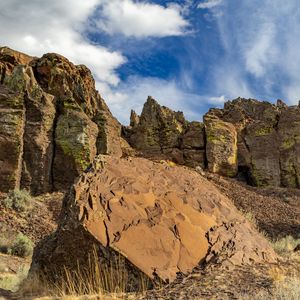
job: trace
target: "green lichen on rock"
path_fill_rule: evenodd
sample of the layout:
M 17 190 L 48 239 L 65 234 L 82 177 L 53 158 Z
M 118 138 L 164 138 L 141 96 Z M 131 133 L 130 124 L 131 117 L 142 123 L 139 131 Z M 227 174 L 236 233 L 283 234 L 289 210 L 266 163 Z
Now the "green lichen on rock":
M 83 170 L 90 164 L 93 157 L 91 157 L 92 153 L 95 155 L 95 149 L 91 149 L 91 146 L 95 146 L 97 134 L 98 131 L 96 125 L 86 118 L 83 114 L 79 115 L 74 113 L 68 110 L 65 115 L 61 115 L 58 121 L 56 131 L 56 143 L 62 150 L 65 155 L 73 158 L 77 169 L 81 171 Z
M 206 155 L 208 163 L 208 168 L 211 172 L 230 177 L 236 176 L 237 172 L 237 133 L 235 127 L 231 124 L 223 121 L 217 118 L 211 118 L 207 115 L 204 119 L 206 138 Z
M 292 148 L 295 144 L 295 139 L 293 138 L 287 138 L 287 139 L 283 141 L 281 145 L 281 149 L 286 150 Z
M 255 135 L 258 136 L 265 136 L 271 134 L 274 130 L 274 128 L 270 127 L 262 127 L 255 131 Z
M 54 186 L 59 189 L 63 189 L 73 182 L 74 178 L 76 177 L 89 166 L 92 161 L 97 154 L 96 143 L 98 135 L 98 130 L 97 125 L 90 120 L 83 112 L 79 112 L 72 110 L 66 110 L 63 114 L 59 116 L 56 128 L 55 137 L 56 148 L 54 163 L 54 176 L 55 174 Z M 61 171 L 63 169 L 68 170 L 68 173 L 62 176 Z

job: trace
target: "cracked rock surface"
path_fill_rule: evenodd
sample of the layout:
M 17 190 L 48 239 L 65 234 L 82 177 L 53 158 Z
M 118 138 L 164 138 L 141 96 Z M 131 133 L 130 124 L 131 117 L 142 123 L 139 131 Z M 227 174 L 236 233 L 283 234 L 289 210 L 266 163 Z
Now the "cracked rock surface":
M 49 277 L 51 273 L 62 274 L 64 266 L 71 270 L 76 270 L 78 264 L 84 268 L 87 264 L 89 255 L 96 246 L 102 264 L 112 264 L 113 258 L 121 254 L 126 260 L 126 266 L 133 282 L 140 274 L 145 274 L 150 278 L 158 277 L 164 281 L 173 281 L 179 273 L 187 274 L 195 267 L 201 264 L 207 267 L 216 263 L 227 267 L 265 261 L 274 262 L 277 257 L 265 239 L 257 233 L 253 226 L 238 212 L 230 200 L 219 192 L 216 187 L 196 172 L 188 168 L 176 166 L 172 167 L 165 163 L 157 163 L 141 158 L 121 158 L 106 156 L 99 156 L 95 160 L 91 168 L 78 179 L 64 200 L 58 230 L 39 244 L 34 253 L 31 272 L 42 271 Z

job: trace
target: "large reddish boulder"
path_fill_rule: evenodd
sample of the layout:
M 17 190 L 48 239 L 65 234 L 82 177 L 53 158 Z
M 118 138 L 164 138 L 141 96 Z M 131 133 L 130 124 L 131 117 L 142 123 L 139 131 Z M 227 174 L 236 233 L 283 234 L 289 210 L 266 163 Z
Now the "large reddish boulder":
M 31 273 L 41 272 L 50 280 L 60 280 L 66 269 L 75 271 L 79 265 L 81 269 L 88 268 L 89 256 L 92 256 L 93 249 L 97 249 L 101 265 L 113 264 L 115 255 L 120 255 L 126 259 L 126 267 L 129 274 L 145 274 L 150 278 L 158 277 L 164 281 L 173 281 L 179 273 L 186 274 L 199 264 L 208 265 L 217 263 L 227 267 L 255 262 L 274 261 L 276 256 L 270 245 L 236 209 L 229 199 L 224 196 L 210 183 L 196 172 L 185 167 L 171 167 L 167 164 L 153 162 L 140 158 L 130 158 L 122 159 L 106 156 L 100 156 L 95 161 L 92 167 L 79 178 L 64 201 L 58 230 L 52 235 L 41 242 L 34 251 Z M 134 288 L 137 277 L 132 275 L 129 285 Z

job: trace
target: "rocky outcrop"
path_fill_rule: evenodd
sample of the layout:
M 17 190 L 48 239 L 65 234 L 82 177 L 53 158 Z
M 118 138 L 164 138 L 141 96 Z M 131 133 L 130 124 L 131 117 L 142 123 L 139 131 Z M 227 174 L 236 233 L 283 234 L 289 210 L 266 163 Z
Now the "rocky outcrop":
M 231 201 L 225 197 L 210 183 L 195 171 L 185 167 L 171 167 L 166 163 L 155 163 L 142 158 L 119 158 L 100 156 L 94 162 L 93 166 L 80 177 L 64 200 L 59 226 L 56 232 L 41 242 L 34 251 L 31 273 L 41 272 L 50 280 L 58 280 L 62 278 L 66 268 L 70 271 L 88 268 L 93 249 L 97 249 L 102 267 L 109 265 L 113 268 L 117 268 L 114 264 L 114 258 L 120 254 L 126 261 L 124 266 L 130 275 L 128 289 L 135 289 L 139 277 L 144 274 L 153 279 L 157 277 L 164 281 L 173 281 L 179 273 L 186 274 L 200 263 L 207 267 L 215 263 L 228 267 L 255 262 L 272 261 L 276 260 L 276 256 L 266 240 L 256 232 L 254 228 L 235 208 Z
M 124 136 L 132 147 L 139 151 L 140 156 L 150 157 L 156 159 L 168 159 L 174 161 L 175 163 L 182 164 L 193 167 L 200 166 L 204 169 L 205 161 L 204 125 L 199 122 L 189 122 L 185 120 L 182 112 L 175 112 L 168 108 L 160 105 L 153 98 L 149 96 L 139 117 L 134 111 L 131 112 L 130 127 L 123 127 Z
M 300 153 L 299 143 L 300 139 L 300 106 L 287 106 L 282 100 L 278 100 L 276 105 L 252 99 L 244 99 L 240 98 L 226 102 L 223 109 L 210 109 L 204 117 L 204 123 L 186 121 L 182 113 L 173 111 L 160 105 L 150 96 L 144 106 L 141 116 L 132 111 L 129 127 L 123 127 L 123 134 L 131 146 L 138 151 L 138 155 L 156 160 L 170 160 L 176 163 L 192 167 L 200 167 L 214 173 L 229 177 L 239 176 L 247 180 L 250 184 L 257 186 L 269 186 L 300 187 L 300 164 L 298 160 Z
M 258 186 L 274 186 L 299 187 L 299 178 L 300 166 L 297 158 L 300 154 L 298 137 L 300 133 L 299 121 L 300 109 L 296 106 L 287 107 L 280 99 L 275 106 L 267 102 L 262 102 L 252 99 L 243 99 L 239 98 L 225 103 L 224 109 L 212 109 L 205 115 L 204 120 L 207 129 L 209 126 L 209 120 L 213 118 L 216 125 L 225 122 L 231 126 L 232 130 L 237 132 L 237 160 L 235 164 L 240 171 L 245 173 L 249 183 Z M 231 135 L 227 133 L 226 152 L 234 145 L 229 140 Z M 211 142 L 207 131 L 207 156 L 209 156 L 209 148 L 211 148 Z M 217 135 L 218 143 L 222 141 L 224 135 Z M 226 175 L 226 170 L 222 168 L 220 174 Z M 216 152 L 212 154 L 213 160 L 217 156 Z
M 300 164 L 298 158 L 300 154 L 300 109 L 297 105 L 289 107 L 280 99 L 276 105 L 251 99 L 236 99 L 225 104 L 223 109 L 211 109 L 204 117 L 204 122 L 188 122 L 184 117 L 182 112 L 175 112 L 168 108 L 160 105 L 150 96 L 146 102 L 140 117 L 132 110 L 130 118 L 130 126 L 122 126 L 112 115 L 104 101 L 96 90 L 94 80 L 89 69 L 82 65 L 77 66 L 58 54 L 46 54 L 40 59 L 3 47 L 0 52 L 0 192 L 16 188 L 26 188 L 34 194 L 38 194 L 56 189 L 66 189 L 72 184 L 74 179 L 86 169 L 97 154 L 106 154 L 118 156 L 141 156 L 157 160 L 169 160 L 182 165 L 203 169 L 229 177 L 242 176 L 252 185 L 261 186 L 269 185 L 300 188 Z
M 231 177 L 236 176 L 238 170 L 237 151 L 237 133 L 235 128 L 232 124 L 223 121 L 217 118 L 212 117 L 207 115 L 204 119 L 205 126 L 206 142 L 206 156 L 208 164 L 208 170 L 213 173 L 217 173 L 224 176 Z
M 36 194 L 50 191 L 54 188 L 60 190 L 68 189 L 75 179 L 92 161 L 96 154 L 108 154 L 122 156 L 122 147 L 129 147 L 121 137 L 121 125 L 111 114 L 104 101 L 95 89 L 95 83 L 90 71 L 84 65 L 76 66 L 62 56 L 55 54 L 47 54 L 40 58 L 34 58 L 5 47 L 0 49 L 0 70 L 1 74 L 0 91 L 1 102 L 0 106 L 0 191 L 6 191 L 16 188 L 25 188 Z

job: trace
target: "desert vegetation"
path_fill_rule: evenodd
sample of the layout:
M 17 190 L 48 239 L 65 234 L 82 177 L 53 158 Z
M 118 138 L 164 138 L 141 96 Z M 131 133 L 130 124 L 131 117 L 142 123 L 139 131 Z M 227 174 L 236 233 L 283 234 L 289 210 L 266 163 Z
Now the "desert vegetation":
M 32 206 L 32 198 L 30 194 L 27 190 L 23 190 L 15 189 L 9 191 L 5 199 L 3 199 L 3 203 L 6 208 L 9 208 L 21 213 L 28 211 L 29 211 Z

